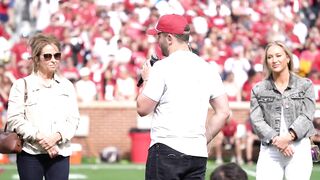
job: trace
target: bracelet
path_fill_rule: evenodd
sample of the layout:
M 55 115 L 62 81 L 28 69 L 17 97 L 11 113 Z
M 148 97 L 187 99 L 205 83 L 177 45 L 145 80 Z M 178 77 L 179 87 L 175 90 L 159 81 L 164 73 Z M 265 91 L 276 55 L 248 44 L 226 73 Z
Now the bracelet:
M 296 138 L 295 134 L 291 131 L 289 131 L 290 136 L 292 137 L 292 140 L 293 142 Z
M 58 132 L 57 133 L 60 137 L 58 141 L 57 140 L 57 144 L 61 144 L 63 139 L 61 134 L 62 133 Z

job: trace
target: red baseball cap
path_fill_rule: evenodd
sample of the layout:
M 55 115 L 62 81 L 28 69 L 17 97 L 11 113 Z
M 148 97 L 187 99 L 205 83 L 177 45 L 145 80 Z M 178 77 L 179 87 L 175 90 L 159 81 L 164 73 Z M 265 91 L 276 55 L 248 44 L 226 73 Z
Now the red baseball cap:
M 155 28 L 149 29 L 147 30 L 147 34 L 151 35 L 155 35 L 159 33 L 159 32 L 163 32 L 175 34 L 183 34 L 184 32 L 185 27 L 188 25 L 187 19 L 184 17 L 180 15 L 172 14 L 169 14 L 161 16 Z

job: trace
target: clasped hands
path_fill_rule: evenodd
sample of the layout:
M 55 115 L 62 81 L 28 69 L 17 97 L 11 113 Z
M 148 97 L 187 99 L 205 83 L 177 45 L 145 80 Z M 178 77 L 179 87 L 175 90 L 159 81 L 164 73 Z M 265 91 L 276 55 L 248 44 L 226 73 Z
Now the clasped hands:
M 275 136 L 272 140 L 272 145 L 274 145 L 284 156 L 288 156 L 288 157 L 293 155 L 294 153 L 294 149 L 291 143 L 292 142 L 292 138 L 290 134 L 288 132 L 288 134 L 281 136 Z
M 57 156 L 58 155 L 58 151 L 57 142 L 60 141 L 61 137 L 60 133 L 55 133 L 49 136 L 44 135 L 43 133 L 39 132 L 36 136 L 36 140 L 41 147 L 46 150 L 51 158 L 53 158 Z

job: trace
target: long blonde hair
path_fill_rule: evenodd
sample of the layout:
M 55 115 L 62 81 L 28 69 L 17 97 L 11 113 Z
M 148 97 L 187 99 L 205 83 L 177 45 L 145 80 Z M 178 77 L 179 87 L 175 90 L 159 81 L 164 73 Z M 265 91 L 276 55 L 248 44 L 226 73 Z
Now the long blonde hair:
M 275 45 L 281 47 L 284 51 L 287 56 L 288 56 L 289 60 L 288 67 L 290 72 L 293 72 L 293 57 L 292 53 L 289 49 L 283 42 L 279 41 L 275 41 L 268 43 L 266 46 L 264 55 L 263 64 L 264 70 L 267 76 L 267 78 L 271 75 L 271 71 L 268 66 L 267 63 L 267 53 L 270 47 Z

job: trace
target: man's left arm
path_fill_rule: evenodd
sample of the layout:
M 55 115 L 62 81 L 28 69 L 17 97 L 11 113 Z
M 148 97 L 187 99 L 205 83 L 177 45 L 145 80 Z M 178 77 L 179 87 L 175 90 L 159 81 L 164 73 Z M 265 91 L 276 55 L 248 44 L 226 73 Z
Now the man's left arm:
M 223 94 L 219 96 L 210 100 L 210 104 L 213 109 L 215 113 L 214 114 L 211 118 L 207 120 L 206 128 L 206 132 L 207 144 L 209 144 L 211 140 L 215 137 L 222 128 L 229 118 L 230 116 L 230 110 L 227 95 L 225 94 Z

